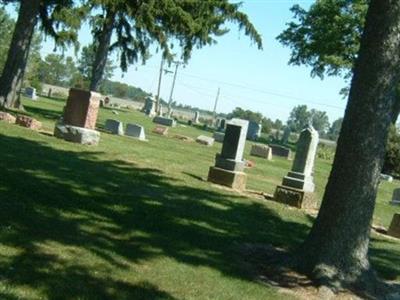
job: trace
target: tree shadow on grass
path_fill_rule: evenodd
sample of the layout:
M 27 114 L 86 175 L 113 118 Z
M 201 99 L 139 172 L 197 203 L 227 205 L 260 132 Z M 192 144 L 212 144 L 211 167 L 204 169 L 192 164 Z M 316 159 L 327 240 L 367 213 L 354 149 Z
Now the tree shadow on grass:
M 2 172 L 0 183 L 1 198 L 0 203 L 0 237 L 2 244 L 0 251 L 7 254 L 0 261 L 0 280 L 10 286 L 17 287 L 28 286 L 41 292 L 50 298 L 67 298 L 86 297 L 94 299 L 125 295 L 138 298 L 135 293 L 152 294 L 165 293 L 154 288 L 142 289 L 136 282 L 126 283 L 116 276 L 109 276 L 117 271 L 134 271 L 136 265 L 158 257 L 169 257 L 189 265 L 208 266 L 233 277 L 249 278 L 237 265 L 239 258 L 234 250 L 237 244 L 248 242 L 265 242 L 288 246 L 299 242 L 305 235 L 308 226 L 284 221 L 260 204 L 232 201 L 236 197 L 183 185 L 155 169 L 141 168 L 123 161 L 99 161 L 97 152 L 73 152 L 57 150 L 43 143 L 0 135 L 0 168 Z M 169 298 L 166 293 L 160 298 Z
M 46 109 L 37 107 L 27 106 L 25 104 L 24 108 L 27 113 L 31 116 L 41 116 L 39 117 L 43 119 L 54 120 L 58 120 L 62 116 L 62 112 L 56 111 L 53 109 Z
M 78 152 L 58 150 L 46 144 L 25 139 L 0 135 L 0 167 L 2 171 L 0 179 L 0 284 L 14 288 L 7 292 L 0 289 L 0 299 L 17 299 L 15 290 L 26 289 L 47 298 L 68 299 L 74 298 L 97 299 L 111 298 L 126 299 L 172 299 L 171 295 L 157 287 L 157 282 L 148 280 L 141 273 L 144 264 L 151 268 L 153 259 L 168 258 L 193 266 L 204 266 L 217 270 L 226 276 L 251 280 L 253 275 L 240 266 L 241 257 L 237 251 L 238 245 L 263 243 L 293 249 L 304 239 L 309 229 L 307 225 L 280 219 L 279 215 L 260 204 L 247 201 L 238 196 L 224 194 L 185 185 L 181 182 L 167 176 L 157 169 L 141 168 L 131 163 L 117 160 L 99 160 L 100 152 Z M 172 275 L 169 270 L 158 270 Z

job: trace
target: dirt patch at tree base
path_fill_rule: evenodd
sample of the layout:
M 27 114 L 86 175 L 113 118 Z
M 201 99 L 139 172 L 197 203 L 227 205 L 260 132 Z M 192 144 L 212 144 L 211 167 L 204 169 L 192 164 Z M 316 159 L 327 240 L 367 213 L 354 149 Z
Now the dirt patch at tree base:
M 239 246 L 239 251 L 242 258 L 241 267 L 258 282 L 266 285 L 276 287 L 280 293 L 299 299 L 316 300 L 322 299 L 327 300 L 348 300 L 371 299 L 400 300 L 400 282 L 386 282 L 382 281 L 382 293 L 377 295 L 368 294 L 362 291 L 343 289 L 339 291 L 334 291 L 328 287 L 324 286 L 318 286 L 307 276 L 298 272 L 292 267 L 291 256 L 287 250 L 270 245 L 254 244 L 245 244 Z

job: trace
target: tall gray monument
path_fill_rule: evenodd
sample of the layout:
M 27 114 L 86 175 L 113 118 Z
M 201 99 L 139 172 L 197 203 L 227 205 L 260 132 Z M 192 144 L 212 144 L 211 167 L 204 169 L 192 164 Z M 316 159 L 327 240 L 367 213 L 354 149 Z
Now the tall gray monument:
M 246 185 L 247 175 L 243 172 L 245 165 L 243 158 L 243 154 L 245 145 L 248 128 L 248 121 L 239 119 L 232 119 L 227 124 L 221 153 L 216 155 L 215 166 L 209 168 L 208 181 L 240 190 L 244 190 Z
M 283 203 L 300 208 L 311 208 L 315 207 L 315 194 L 314 196 L 315 186 L 313 176 L 314 163 L 319 139 L 318 132 L 310 125 L 302 131 L 298 140 L 295 158 L 290 172 L 283 178 L 282 185 L 278 186 L 275 191 L 274 200 Z

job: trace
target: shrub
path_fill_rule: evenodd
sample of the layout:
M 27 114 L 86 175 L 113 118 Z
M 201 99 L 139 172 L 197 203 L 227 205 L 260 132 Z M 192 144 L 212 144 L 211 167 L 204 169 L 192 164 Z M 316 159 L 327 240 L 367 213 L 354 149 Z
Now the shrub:
M 396 175 L 400 175 L 400 134 L 398 130 L 395 125 L 392 125 L 389 130 L 388 141 L 387 139 L 385 159 L 383 167 L 382 172 L 386 174 Z

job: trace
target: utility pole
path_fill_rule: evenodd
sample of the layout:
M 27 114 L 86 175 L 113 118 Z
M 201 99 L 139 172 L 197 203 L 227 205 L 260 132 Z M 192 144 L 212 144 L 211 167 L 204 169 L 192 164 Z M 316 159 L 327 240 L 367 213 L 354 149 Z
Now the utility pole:
M 219 98 L 220 92 L 220 88 L 218 88 L 217 95 L 215 101 L 213 113 L 213 125 L 217 124 L 216 123 L 216 110 Z
M 180 64 L 180 62 L 174 62 L 175 64 L 175 71 L 173 79 L 173 81 L 170 94 L 168 105 L 168 117 L 170 117 L 172 112 L 172 107 L 173 93 L 175 85 L 177 74 L 178 68 Z
M 162 57 L 160 67 L 159 75 L 158 88 L 156 98 L 156 111 L 157 115 L 159 113 L 160 105 L 160 90 L 161 86 L 162 76 L 164 61 L 164 57 Z

